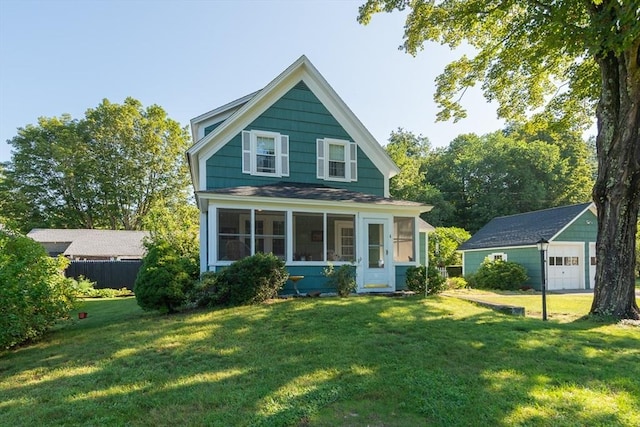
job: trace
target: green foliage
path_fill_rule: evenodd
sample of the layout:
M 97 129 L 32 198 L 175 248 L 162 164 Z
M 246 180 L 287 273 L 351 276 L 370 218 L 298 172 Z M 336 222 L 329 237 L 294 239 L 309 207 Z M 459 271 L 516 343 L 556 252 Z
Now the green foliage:
M 638 33 L 637 13 L 631 3 L 609 11 L 590 6 L 590 2 L 575 0 L 547 6 L 539 3 L 505 2 L 496 5 L 472 1 L 452 1 L 435 3 L 428 1 L 402 2 L 395 0 L 369 0 L 360 8 L 359 21 L 366 25 L 377 12 L 407 9 L 403 49 L 414 56 L 424 48 L 426 42 L 435 42 L 455 48 L 464 42 L 474 48 L 475 57 L 464 55 L 447 66 L 444 71 L 436 80 L 435 100 L 440 105 L 439 120 L 460 119 L 467 117 L 459 96 L 480 81 L 486 98 L 497 102 L 499 115 L 510 120 L 522 120 L 528 111 L 545 106 L 553 116 L 573 116 L 574 120 L 585 124 L 588 114 L 593 112 L 593 102 L 598 96 L 598 71 L 594 56 L 603 54 L 603 50 L 614 47 L 616 51 L 630 47 Z M 621 21 L 626 23 L 624 40 L 604 40 L 617 32 L 610 30 L 617 24 L 620 28 Z M 609 7 L 617 2 L 607 2 Z
M 406 272 L 406 284 L 408 289 L 422 295 L 425 295 L 425 282 L 426 284 L 425 276 L 428 272 L 428 295 L 434 295 L 440 293 L 446 289 L 446 279 L 441 276 L 436 266 L 429 264 L 428 269 L 425 268 L 425 266 L 409 267 Z
M 95 284 L 85 277 L 81 276 L 76 279 L 69 279 L 73 288 L 73 291 L 76 297 L 83 298 L 110 298 L 128 296 L 133 296 L 132 292 L 126 288 L 117 289 L 105 288 L 98 289 L 94 288 Z
M 348 297 L 351 293 L 355 291 L 357 286 L 355 278 L 355 266 L 348 264 L 344 264 L 335 269 L 332 263 L 329 263 L 327 267 L 323 269 L 323 275 L 328 278 L 327 282 L 329 286 L 335 288 L 340 297 Z
M 42 246 L 31 239 L 24 236 L 6 231 L 0 229 L 0 349 L 8 348 L 39 336 L 47 331 L 59 320 L 68 316 L 69 311 L 73 308 L 75 300 L 71 281 L 63 276 L 63 272 L 70 262 L 63 257 L 49 258 Z
M 217 297 L 218 289 L 217 285 L 218 281 L 218 273 L 210 271 L 202 273 L 199 280 L 194 285 L 190 292 L 188 293 L 187 298 L 188 304 L 198 308 L 213 307 L 217 305 Z
M 153 205 L 149 211 L 148 215 L 143 218 L 143 229 L 150 231 L 150 241 L 165 241 L 175 247 L 178 252 L 195 257 L 199 257 L 199 210 L 194 204 L 174 203 L 175 201 L 163 199 L 158 199 Z
M 462 277 L 449 277 L 446 282 L 447 288 L 450 289 L 463 289 L 467 287 L 468 285 L 467 281 Z
M 417 136 L 410 132 L 400 128 L 392 132 L 385 149 L 390 157 L 401 171 L 390 180 L 390 193 L 392 197 L 405 200 L 409 200 L 434 205 L 435 209 L 423 215 L 427 221 L 433 225 L 439 225 L 450 221 L 452 210 L 439 189 L 427 182 L 425 178 L 425 172 L 427 168 L 431 150 L 429 140 L 421 135 Z
M 188 174 L 184 154 L 190 143 L 189 133 L 176 122 L 168 118 L 164 110 L 155 105 L 145 108 L 134 98 L 126 98 L 123 104 L 114 104 L 105 99 L 97 108 L 87 110 L 84 119 L 73 119 L 68 115 L 50 118 L 40 118 L 37 125 L 28 125 L 18 130 L 18 134 L 8 142 L 13 148 L 13 155 L 4 172 L 5 179 L 0 181 L 0 197 L 3 201 L 3 211 L 26 232 L 35 227 L 48 228 L 86 228 L 141 229 L 142 221 L 157 200 L 163 199 L 174 204 L 187 203 Z
M 228 267 L 216 273 L 209 273 L 204 275 L 199 288 L 201 292 L 194 299 L 199 305 L 220 306 L 234 306 L 260 303 L 277 296 L 278 291 L 282 289 L 289 276 L 286 270 L 284 261 L 280 259 L 271 253 L 257 253 L 252 256 L 246 257 L 233 263 Z
M 181 253 L 177 247 L 169 242 L 162 240 L 147 243 L 147 251 L 134 285 L 134 291 L 138 304 L 145 310 L 159 310 L 171 313 L 175 312 L 186 302 L 187 297 L 199 275 L 198 257 L 191 254 Z
M 527 282 L 528 278 L 525 268 L 519 264 L 513 262 L 500 260 L 492 261 L 485 259 L 478 270 L 472 275 L 466 278 L 470 287 L 482 289 L 509 290 L 518 290 Z
M 441 191 L 447 201 L 454 208 L 454 214 L 449 223 L 474 232 L 495 217 L 526 212 L 589 200 L 592 186 L 591 170 L 587 162 L 587 146 L 583 140 L 569 132 L 553 132 L 532 124 L 528 126 L 512 126 L 503 132 L 496 132 L 481 136 L 471 134 L 459 136 L 444 149 L 433 153 L 426 171 L 426 179 Z M 525 129 L 531 132 L 541 129 L 531 136 Z
M 455 227 L 436 227 L 435 231 L 429 234 L 429 263 L 437 266 L 460 265 L 462 262 L 461 255 L 457 252 L 457 248 L 472 236 L 466 230 Z
M 596 140 L 598 172 L 592 194 L 599 213 L 598 258 L 600 263 L 596 276 L 596 289 L 592 314 L 614 313 L 621 318 L 640 319 L 640 309 L 635 300 L 633 277 L 634 260 L 629 257 L 633 252 L 636 223 L 640 207 L 640 162 L 630 160 L 637 159 L 640 122 L 637 101 L 640 97 L 640 9 L 635 1 L 599 0 L 594 1 L 570 0 L 559 2 L 481 2 L 474 0 L 435 1 L 369 0 L 359 8 L 358 20 L 366 25 L 377 12 L 406 11 L 403 49 L 414 56 L 430 42 L 445 44 L 453 48 L 465 43 L 472 47 L 473 56 L 464 55 L 448 65 L 436 79 L 435 100 L 441 108 L 437 120 L 461 119 L 467 115 L 461 103 L 465 91 L 479 83 L 486 99 L 497 103 L 499 116 L 511 122 L 522 122 L 531 115 L 562 124 L 565 129 L 583 132 L 597 118 L 599 131 Z M 538 185 L 526 185 L 521 196 L 515 201 L 510 186 L 483 199 L 489 210 L 502 199 L 514 203 L 521 213 L 542 207 L 523 208 L 527 200 L 534 204 L 554 198 L 545 196 L 545 187 Z M 543 159 L 552 152 L 546 151 L 540 157 L 543 168 L 534 167 L 531 172 L 561 175 L 562 171 L 546 170 Z M 473 216 L 457 224 L 473 232 L 479 228 Z M 470 206 L 462 192 L 461 208 Z M 479 210 L 483 218 L 494 217 Z

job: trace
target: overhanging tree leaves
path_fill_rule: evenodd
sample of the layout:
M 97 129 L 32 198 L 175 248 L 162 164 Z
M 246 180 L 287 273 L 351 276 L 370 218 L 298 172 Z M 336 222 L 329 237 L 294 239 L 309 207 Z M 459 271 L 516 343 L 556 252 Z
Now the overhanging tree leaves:
M 7 164 L 6 179 L 0 186 L 0 193 L 9 200 L 6 215 L 20 223 L 24 232 L 35 226 L 46 227 L 140 229 L 155 200 L 163 199 L 170 203 L 186 202 L 188 175 L 184 154 L 190 141 L 188 132 L 175 121 L 170 119 L 162 108 L 155 105 L 145 108 L 136 99 L 128 98 L 121 104 L 114 104 L 105 99 L 97 108 L 88 110 L 82 120 L 74 120 L 68 114 L 57 118 L 40 118 L 37 125 L 29 125 L 18 130 L 18 135 L 9 141 L 13 148 L 12 160 Z
M 598 132 L 596 142 L 598 157 L 598 175 L 592 194 L 598 210 L 598 229 L 596 283 L 591 313 L 636 319 L 640 318 L 640 310 L 635 300 L 634 279 L 635 238 L 640 201 L 640 43 L 640 9 L 634 0 L 577 0 L 524 2 L 515 0 L 448 0 L 437 2 L 429 0 L 370 0 L 360 7 L 359 22 L 366 24 L 376 12 L 408 9 L 403 48 L 413 56 L 424 47 L 424 42 L 431 41 L 457 47 L 464 41 L 478 51 L 473 58 L 464 56 L 448 65 L 436 81 L 436 100 L 441 107 L 438 120 L 459 119 L 466 115 L 459 101 L 465 90 L 480 82 L 486 98 L 497 102 L 499 116 L 521 122 L 528 111 L 544 107 L 549 115 L 580 123 L 596 109 Z

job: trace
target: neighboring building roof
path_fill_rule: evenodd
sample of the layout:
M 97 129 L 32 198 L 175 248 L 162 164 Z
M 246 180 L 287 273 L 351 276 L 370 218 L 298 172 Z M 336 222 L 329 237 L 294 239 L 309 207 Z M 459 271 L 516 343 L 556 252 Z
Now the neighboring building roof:
M 483 249 L 498 247 L 527 246 L 534 245 L 542 238 L 551 241 L 563 230 L 588 209 L 595 209 L 594 204 L 592 202 L 560 207 L 513 215 L 494 218 L 458 248 L 462 250 Z
M 425 207 L 425 211 L 430 210 L 431 206 L 416 202 L 394 199 L 337 188 L 329 187 L 324 185 L 318 184 L 280 182 L 275 184 L 270 184 L 258 186 L 244 186 L 225 188 L 199 192 L 198 194 L 204 195 L 208 194 L 223 195 L 243 197 L 258 197 L 292 199 L 300 199 L 337 202 L 364 203 L 370 204 L 402 206 Z
M 146 231 L 112 230 L 78 229 L 32 229 L 27 236 L 42 244 L 51 243 L 70 243 L 62 255 L 71 257 L 134 258 L 143 258 L 145 253 L 143 239 L 150 234 Z
M 195 143 L 188 149 L 187 154 L 193 185 L 196 192 L 206 191 L 206 160 L 301 81 L 311 90 L 383 175 L 386 183 L 385 194 L 388 194 L 388 179 L 399 173 L 399 169 L 391 159 L 387 153 L 306 57 L 303 55 L 261 90 L 238 99 L 190 120 Z M 215 123 L 219 123 L 208 135 L 202 136 L 203 126 L 209 126 Z

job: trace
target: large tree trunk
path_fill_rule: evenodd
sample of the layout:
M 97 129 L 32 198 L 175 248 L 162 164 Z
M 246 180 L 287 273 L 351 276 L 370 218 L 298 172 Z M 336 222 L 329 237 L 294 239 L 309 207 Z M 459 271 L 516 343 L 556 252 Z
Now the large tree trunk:
M 640 37 L 629 49 L 621 53 L 607 52 L 597 58 L 601 71 L 602 89 L 597 110 L 598 128 L 597 145 L 598 159 L 598 175 L 593 194 L 598 216 L 597 259 L 594 298 L 590 314 L 609 315 L 619 318 L 640 319 L 640 310 L 636 302 L 635 291 L 635 239 L 640 201 Z

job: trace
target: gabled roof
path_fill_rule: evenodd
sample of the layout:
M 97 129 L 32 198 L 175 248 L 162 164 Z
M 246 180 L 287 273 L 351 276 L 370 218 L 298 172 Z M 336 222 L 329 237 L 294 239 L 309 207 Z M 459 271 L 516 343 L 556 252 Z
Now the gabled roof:
M 217 117 L 221 120 L 220 124 L 208 134 L 196 141 L 187 153 L 193 184 L 196 192 L 206 190 L 206 160 L 302 80 L 307 86 L 354 140 L 358 146 L 380 171 L 387 180 L 400 171 L 386 152 L 306 57 L 303 55 L 261 90 L 232 102 L 195 118 L 191 121 L 192 131 L 195 141 L 199 134 L 198 127 L 206 121 L 210 122 Z
M 145 251 L 142 240 L 150 234 L 145 231 L 111 230 L 79 229 L 33 229 L 26 235 L 39 243 L 70 243 L 62 255 L 72 257 L 101 257 L 140 258 L 144 257 Z
M 594 203 L 585 203 L 554 208 L 514 215 L 499 217 L 493 219 L 459 247 L 462 251 L 466 250 L 535 245 L 542 238 L 551 241 L 586 211 L 590 209 L 595 210 Z

